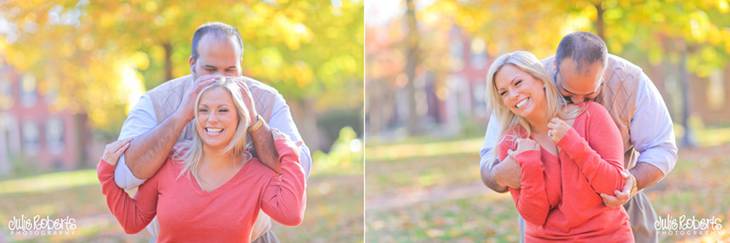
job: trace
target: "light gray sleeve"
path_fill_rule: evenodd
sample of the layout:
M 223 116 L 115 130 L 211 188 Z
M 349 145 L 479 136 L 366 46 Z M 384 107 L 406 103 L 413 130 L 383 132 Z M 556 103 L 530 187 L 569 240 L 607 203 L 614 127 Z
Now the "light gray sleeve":
M 268 122 L 269 126 L 278 130 L 288 135 L 299 148 L 298 152 L 300 159 L 300 161 L 307 177 L 309 176 L 311 170 L 312 162 L 310 151 L 300 135 L 291 115 L 290 110 L 283 97 L 279 94 L 277 94 L 277 98 L 274 100 L 274 104 L 272 106 L 272 114 L 270 119 Z
M 490 116 L 484 140 L 484 143 L 480 151 L 480 170 L 486 164 L 491 167 L 495 159 L 495 148 L 500 134 L 499 134 L 502 129 L 500 123 L 493 112 Z
M 648 77 L 643 73 L 637 91 L 636 110 L 630 125 L 630 140 L 640 154 L 638 160 L 644 162 L 654 165 L 663 172 L 665 176 L 674 168 L 677 160 L 677 148 L 673 128 L 673 124 L 668 110 L 660 93 Z
M 123 124 L 120 132 L 119 139 L 123 139 L 131 137 L 135 137 L 145 133 L 153 129 L 157 124 L 154 108 L 150 99 L 147 95 L 143 95 L 134 107 Z M 146 180 L 136 178 L 126 164 L 124 155 L 122 155 L 119 160 L 115 169 L 114 179 L 116 184 L 121 188 L 128 189 L 136 188 Z

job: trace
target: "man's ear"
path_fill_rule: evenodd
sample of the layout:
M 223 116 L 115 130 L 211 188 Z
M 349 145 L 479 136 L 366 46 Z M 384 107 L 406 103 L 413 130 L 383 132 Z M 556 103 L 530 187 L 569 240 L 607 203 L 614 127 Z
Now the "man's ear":
M 194 67 L 196 62 L 196 59 L 195 59 L 191 56 L 190 55 L 188 60 L 189 64 L 191 73 L 192 73 L 196 72 L 194 71 Z

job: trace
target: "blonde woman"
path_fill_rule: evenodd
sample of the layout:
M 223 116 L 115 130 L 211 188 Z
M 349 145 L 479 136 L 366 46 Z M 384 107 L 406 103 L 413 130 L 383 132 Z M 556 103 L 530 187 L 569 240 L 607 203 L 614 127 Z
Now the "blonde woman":
M 252 116 L 244 103 L 240 86 L 234 79 L 222 78 L 200 92 L 195 103 L 195 118 L 193 122 L 196 131 L 192 142 L 176 145 L 162 168 L 139 188 L 135 197 L 131 198 L 114 183 L 114 168 L 119 156 L 129 147 L 129 140 L 121 140 L 107 146 L 97 170 L 108 207 L 128 234 L 139 232 L 157 215 L 160 226 L 158 242 L 249 242 L 252 227 L 261 209 L 279 223 L 293 226 L 301 223 L 306 202 L 304 174 L 295 147 L 284 134 L 274 131 L 274 138 L 278 156 L 278 168 L 268 168 L 246 150 L 247 134 Z
M 497 148 L 497 153 L 500 163 L 515 163 L 521 168 L 520 189 L 509 188 L 517 209 L 526 222 L 526 242 L 566 241 L 570 242 L 594 240 L 598 242 L 632 242 L 633 238 L 627 214 L 623 208 L 608 207 L 603 205 L 600 193 L 611 194 L 623 187 L 623 156 L 621 135 L 605 108 L 595 102 L 588 102 L 577 105 L 567 105 L 547 75 L 541 63 L 533 54 L 523 51 L 517 51 L 500 56 L 493 62 L 488 72 L 487 80 L 490 103 L 503 130 Z

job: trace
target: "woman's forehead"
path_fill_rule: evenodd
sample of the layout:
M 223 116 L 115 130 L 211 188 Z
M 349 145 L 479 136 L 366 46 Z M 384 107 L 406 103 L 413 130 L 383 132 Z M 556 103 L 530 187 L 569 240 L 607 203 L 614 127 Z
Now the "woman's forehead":
M 212 105 L 217 105 L 232 104 L 233 102 L 229 93 L 224 87 L 219 86 L 213 87 L 207 90 L 202 95 L 200 101 L 201 104 Z

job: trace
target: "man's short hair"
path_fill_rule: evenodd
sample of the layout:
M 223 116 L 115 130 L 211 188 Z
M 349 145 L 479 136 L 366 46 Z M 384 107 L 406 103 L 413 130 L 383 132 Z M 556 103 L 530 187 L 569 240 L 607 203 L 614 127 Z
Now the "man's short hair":
M 200 41 L 205 35 L 210 34 L 214 35 L 216 37 L 226 38 L 232 36 L 234 36 L 236 39 L 241 51 L 241 55 L 243 55 L 243 45 L 241 37 L 239 31 L 234 27 L 230 25 L 224 23 L 218 22 L 210 22 L 204 24 L 197 28 L 194 34 L 192 42 L 192 50 L 191 54 L 193 59 L 197 59 L 199 56 L 198 49 L 198 45 Z
M 598 61 L 605 65 L 607 61 L 608 55 L 606 44 L 602 39 L 594 34 L 587 32 L 574 32 L 563 37 L 558 46 L 555 58 L 555 64 L 557 68 L 565 58 L 571 58 L 576 64 L 576 71 L 581 72 L 585 67 Z

